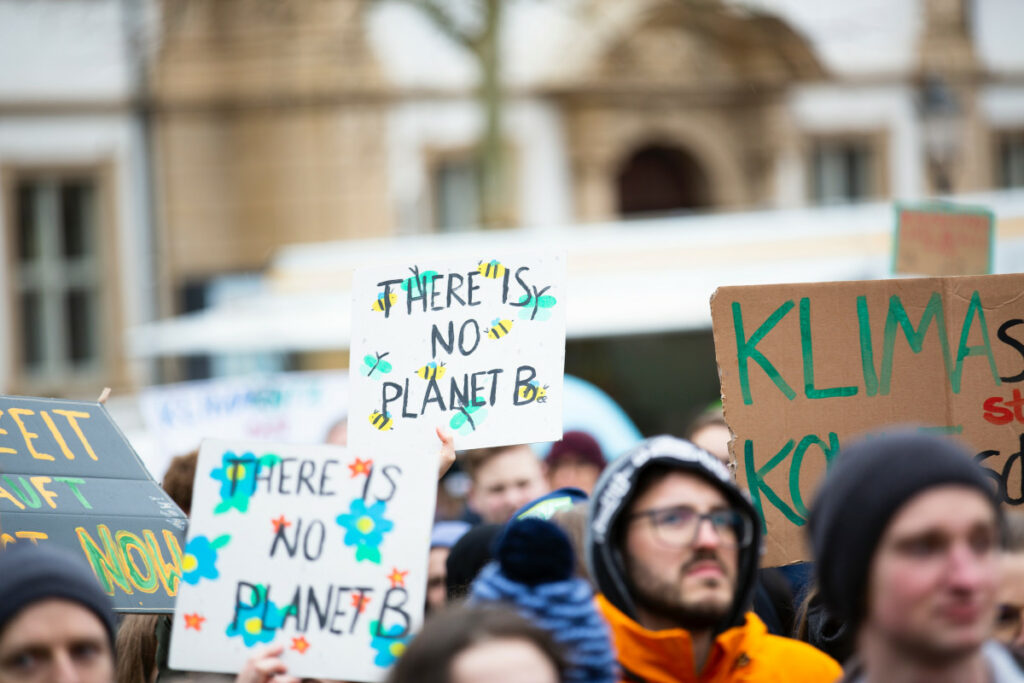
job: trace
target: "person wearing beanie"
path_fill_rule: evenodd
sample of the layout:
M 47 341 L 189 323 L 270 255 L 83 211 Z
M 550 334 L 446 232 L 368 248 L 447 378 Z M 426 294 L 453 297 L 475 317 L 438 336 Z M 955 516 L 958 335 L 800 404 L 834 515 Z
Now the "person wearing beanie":
M 491 561 L 494 555 L 494 543 L 504 528 L 503 524 L 482 524 L 470 529 L 453 545 L 446 561 L 446 575 L 445 582 L 448 602 L 460 600 L 467 596 L 471 585 L 483 567 Z
M 592 436 L 582 431 L 569 431 L 564 433 L 563 438 L 552 445 L 545 460 L 546 476 L 552 490 L 568 487 L 577 488 L 589 495 L 606 464 L 600 445 Z
M 761 533 L 755 510 L 746 495 L 737 488 L 727 468 L 718 459 L 687 441 L 663 435 L 647 440 L 610 463 L 598 481 L 591 500 L 585 545 L 590 572 L 598 590 L 597 604 L 610 625 L 623 681 L 652 683 L 760 681 L 764 682 L 831 683 L 842 674 L 837 662 L 805 643 L 770 634 L 751 608 L 761 549 Z
M 810 513 L 809 528 L 820 594 L 825 606 L 855 634 L 857 654 L 847 666 L 846 681 L 881 683 L 924 681 L 970 683 L 999 683 L 1024 680 L 1009 654 L 988 639 L 995 619 L 1001 532 L 1001 514 L 991 481 L 966 450 L 950 439 L 909 430 L 864 439 L 842 450 L 821 485 Z
M 0 555 L 0 683 L 15 683 L 19 681 L 74 681 L 78 683 L 114 683 L 115 622 L 109 598 L 100 588 L 93 573 L 81 559 L 60 548 L 19 544 L 8 546 Z
M 570 683 L 613 683 L 615 679 L 615 659 L 609 636 L 608 628 L 595 607 L 591 587 L 586 581 L 575 576 L 575 554 L 569 537 L 553 523 L 535 516 L 511 521 L 497 542 L 495 561 L 485 567 L 471 586 L 469 604 L 503 603 L 512 606 L 546 630 L 566 649 L 569 665 L 563 679 Z

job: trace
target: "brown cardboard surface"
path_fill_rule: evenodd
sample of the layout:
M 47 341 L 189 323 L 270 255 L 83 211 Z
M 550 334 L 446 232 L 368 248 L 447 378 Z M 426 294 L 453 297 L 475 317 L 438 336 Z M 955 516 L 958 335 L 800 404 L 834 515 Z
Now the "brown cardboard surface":
M 1021 473 L 1024 468 L 1024 274 L 1001 275 L 718 288 L 710 302 L 726 420 L 735 435 L 730 445 L 741 486 L 748 488 L 767 529 L 765 565 L 771 566 L 809 559 L 803 528 L 819 481 L 839 448 L 858 436 L 909 424 L 945 431 L 965 441 L 988 471 L 1006 505 L 1024 504 Z
M 936 207 L 920 207 L 898 206 L 893 265 L 894 272 L 899 274 L 944 276 L 953 275 L 977 275 L 990 273 L 993 243 L 993 215 L 987 209 L 947 205 Z

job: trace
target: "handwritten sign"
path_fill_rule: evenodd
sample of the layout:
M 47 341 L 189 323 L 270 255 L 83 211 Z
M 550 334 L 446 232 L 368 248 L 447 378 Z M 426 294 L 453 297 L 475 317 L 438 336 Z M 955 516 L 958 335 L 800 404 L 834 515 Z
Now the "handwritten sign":
M 202 444 L 197 468 L 190 530 L 183 560 L 183 582 L 176 606 L 170 660 L 175 669 L 232 672 L 240 670 L 255 648 L 268 643 L 284 644 L 289 673 L 301 677 L 370 681 L 382 680 L 422 620 L 438 458 L 356 457 L 344 448 L 210 440 Z
M 719 288 L 712 298 L 711 309 L 725 414 L 734 436 L 731 446 L 741 483 L 747 487 L 767 529 L 765 562 L 772 566 L 809 558 L 803 539 L 808 510 L 820 478 L 841 447 L 856 436 L 884 431 L 892 425 L 914 424 L 959 438 L 972 447 L 1008 506 L 1024 504 L 1021 473 L 1024 468 L 1024 318 L 1024 275 L 989 276 Z
M 139 405 L 147 428 L 154 436 L 160 450 L 145 461 L 154 476 L 162 476 L 172 457 L 196 450 L 204 438 L 251 439 L 296 443 L 323 443 L 330 427 L 348 413 L 348 374 L 344 371 L 320 372 L 297 372 L 191 381 L 147 388 L 141 392 Z
M 915 275 L 980 275 L 992 272 L 994 241 L 994 216 L 988 209 L 943 203 L 923 206 L 896 205 L 897 224 L 894 236 L 894 272 Z
M 119 612 L 171 611 L 179 584 L 182 541 L 186 525 L 185 515 L 153 480 L 129 444 L 101 404 L 5 396 L 0 398 L 0 544 L 4 547 L 12 543 L 54 543 L 82 554 Z
M 461 263 L 420 263 L 358 271 L 355 275 L 351 355 L 352 400 L 349 424 L 349 443 L 357 453 L 416 451 L 436 444 L 435 427 L 442 426 L 454 433 L 460 449 L 560 439 L 565 328 L 565 255 L 495 257 L 491 254 L 484 260 Z

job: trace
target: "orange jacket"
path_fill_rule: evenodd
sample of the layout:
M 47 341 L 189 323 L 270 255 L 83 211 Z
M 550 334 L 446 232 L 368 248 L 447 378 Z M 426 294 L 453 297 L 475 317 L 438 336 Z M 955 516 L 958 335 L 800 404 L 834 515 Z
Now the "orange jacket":
M 682 629 L 653 631 L 646 629 L 622 613 L 602 596 L 597 595 L 597 604 L 610 626 L 622 673 L 624 683 L 831 683 L 841 678 L 842 670 L 834 660 L 806 643 L 769 634 L 763 622 L 752 612 L 747 612 L 745 625 L 725 630 L 715 639 L 704 670 L 699 675 L 696 671 L 690 633 Z

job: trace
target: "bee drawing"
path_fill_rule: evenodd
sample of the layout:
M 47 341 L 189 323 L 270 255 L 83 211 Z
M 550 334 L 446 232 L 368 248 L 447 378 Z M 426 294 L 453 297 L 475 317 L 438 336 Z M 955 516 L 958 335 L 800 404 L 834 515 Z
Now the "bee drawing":
M 446 372 L 445 362 L 439 364 L 435 362 L 429 362 L 422 367 L 416 370 L 416 374 L 424 380 L 435 380 L 443 378 Z
M 495 318 L 491 323 L 491 328 L 484 330 L 487 337 L 497 340 L 503 337 L 509 333 L 513 325 L 513 321 L 507 319 Z
M 504 274 L 506 269 L 498 260 L 492 260 L 486 263 L 480 261 L 477 268 L 478 272 L 486 278 L 495 279 L 501 278 Z
M 388 294 L 388 298 L 385 302 L 385 295 L 382 291 L 378 296 L 377 300 L 372 305 L 371 310 L 378 312 L 384 312 L 391 307 L 394 306 L 397 300 L 397 295 L 393 293 Z
M 550 309 L 556 305 L 557 300 L 554 296 L 548 295 L 523 295 L 518 302 L 522 305 L 518 318 L 522 319 L 542 321 L 550 319 L 552 313 Z
M 389 374 L 392 370 L 392 365 L 383 358 L 389 355 L 389 352 L 380 353 L 375 351 L 375 355 L 368 355 L 364 356 L 363 364 L 360 370 L 363 375 L 375 380 L 379 380 L 383 374 Z
M 532 381 L 521 387 L 518 392 L 519 398 L 527 402 L 545 403 L 547 400 L 547 391 L 549 385 L 540 386 L 537 381 Z
M 449 423 L 450 427 L 459 434 L 464 435 L 469 434 L 479 428 L 480 424 L 486 416 L 487 412 L 483 407 L 482 404 L 474 404 L 459 406 L 456 413 L 451 419 Z
M 370 415 L 369 420 L 374 428 L 380 431 L 388 431 L 392 429 L 394 425 L 393 421 L 389 413 L 376 410 Z

